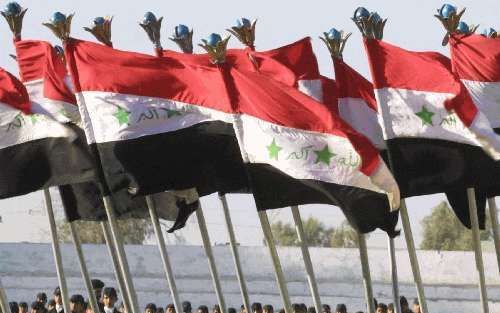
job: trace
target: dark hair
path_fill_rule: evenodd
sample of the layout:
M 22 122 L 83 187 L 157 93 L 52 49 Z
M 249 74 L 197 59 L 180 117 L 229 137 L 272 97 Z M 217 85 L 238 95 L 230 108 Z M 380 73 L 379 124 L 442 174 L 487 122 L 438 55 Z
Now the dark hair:
M 168 305 L 167 303 L 166 309 L 174 309 L 175 312 L 175 307 L 173 303 L 169 303 Z
M 115 288 L 111 287 L 107 287 L 103 289 L 103 297 L 106 296 L 112 298 L 114 297 L 116 300 L 117 296 L 117 293 Z
M 387 307 L 389 311 L 390 308 L 390 310 L 394 311 L 394 304 L 393 303 L 389 303 Z
M 75 294 L 71 296 L 70 301 L 71 302 L 76 304 L 80 304 L 84 305 L 85 303 L 85 301 L 82 295 L 78 294 Z
M 414 305 L 419 305 L 419 302 L 418 298 L 415 298 L 413 302 Z
M 267 304 L 263 306 L 263 310 L 270 312 L 274 312 L 274 309 L 272 305 L 268 304 Z
M 259 302 L 255 302 L 253 303 L 252 303 L 251 307 L 252 311 L 262 310 L 262 304 Z
M 217 304 L 215 304 L 212 309 L 212 311 L 216 311 L 216 310 L 220 312 L 220 306 Z
M 153 303 L 148 303 L 145 308 L 145 311 L 149 309 L 150 310 L 154 312 L 158 311 L 157 310 L 157 308 L 155 304 Z
M 191 303 L 189 301 L 185 301 L 182 303 L 183 311 L 184 312 L 190 312 L 192 309 Z
M 400 299 L 400 304 L 401 306 L 405 305 L 407 306 L 409 305 L 408 301 L 405 296 L 401 296 Z
M 379 308 L 382 309 L 383 312 L 387 312 L 388 307 L 387 306 L 386 304 L 382 303 L 378 303 L 377 308 L 378 310 Z
M 95 289 L 100 289 L 104 288 L 105 285 L 101 280 L 97 279 L 92 279 L 91 282 L 92 288 Z
M 164 313 L 164 309 L 162 307 L 158 307 L 156 311 L 156 313 Z
M 19 309 L 18 303 L 13 301 L 14 302 L 9 302 L 10 311 L 13 313 L 18 313 Z
M 312 306 L 308 308 L 307 311 L 309 313 L 316 313 L 316 310 L 314 306 Z
M 228 313 L 236 313 L 236 309 L 232 307 L 229 307 L 228 309 Z
M 59 296 L 61 295 L 61 291 L 59 286 L 55 288 L 53 292 L 54 297 L 55 295 Z
M 28 308 L 28 304 L 25 302 L 19 302 L 19 305 L 17 306 L 24 308 L 28 309 L 26 308 Z
M 47 305 L 50 306 L 55 306 L 56 304 L 55 300 L 53 299 L 52 299 L 48 301 Z
M 31 305 L 31 309 L 37 311 L 41 311 L 45 309 L 43 304 L 37 301 L 33 301 Z
M 37 294 L 36 297 L 37 300 L 43 300 L 41 301 L 45 302 L 47 301 L 47 297 L 46 293 L 42 292 L 41 292 Z
M 296 312 L 300 311 L 301 308 L 299 304 L 297 303 L 293 303 L 292 305 L 292 309 L 295 313 Z
M 204 313 L 208 313 L 208 307 L 205 305 L 200 305 L 198 308 L 198 310 L 200 310 Z
M 336 308 L 336 312 L 345 313 L 347 312 L 346 305 L 342 303 L 341 304 L 337 304 Z
M 279 313 L 285 313 L 286 312 L 284 308 L 281 308 L 279 311 Z
M 323 311 L 330 311 L 331 309 L 329 305 L 327 304 L 323 304 L 322 307 Z

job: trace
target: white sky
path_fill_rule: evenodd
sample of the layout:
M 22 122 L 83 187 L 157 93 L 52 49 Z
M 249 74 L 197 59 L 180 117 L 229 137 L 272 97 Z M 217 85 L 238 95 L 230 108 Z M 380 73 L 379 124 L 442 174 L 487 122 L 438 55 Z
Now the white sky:
M 47 40 L 59 45 L 58 41 L 41 23 L 48 20 L 55 11 L 66 13 L 74 12 L 72 36 L 93 41 L 95 39 L 81 28 L 90 24 L 94 17 L 101 15 L 113 15 L 113 41 L 115 48 L 150 53 L 154 50 L 145 33 L 138 25 L 145 11 L 150 10 L 158 16 L 164 16 L 162 32 L 163 46 L 168 49 L 178 49 L 168 38 L 176 24 L 183 23 L 194 29 L 194 43 L 214 32 L 225 33 L 225 29 L 233 25 L 238 17 L 258 18 L 256 37 L 257 50 L 267 50 L 286 44 L 306 36 L 311 36 L 322 73 L 332 77 L 333 70 L 328 51 L 317 37 L 332 27 L 353 33 L 344 52 L 344 60 L 368 78 L 369 73 L 359 31 L 350 19 L 356 6 L 364 6 L 371 10 L 377 10 L 381 16 L 389 18 L 385 30 L 385 40 L 409 49 L 420 50 L 433 50 L 448 54 L 447 48 L 440 45 L 444 32 L 439 22 L 433 15 L 444 2 L 435 0 L 417 1 L 303 1 L 294 0 L 282 1 L 234 1 L 223 0 L 211 1 L 193 0 L 173 1 L 59 0 L 33 0 L 19 2 L 24 7 L 29 8 L 24 21 L 23 38 Z M 42 194 L 38 192 L 26 196 L 0 201 L 0 242 L 46 241 L 47 237 L 42 235 L 47 227 L 47 221 L 44 213 Z M 238 240 L 244 245 L 260 245 L 263 239 L 252 198 L 246 195 L 233 195 L 228 198 Z M 481 24 L 480 30 L 488 26 L 499 28 L 498 19 L 500 11 L 497 0 L 460 1 L 453 4 L 468 8 L 463 20 L 473 24 Z M 221 208 L 216 197 L 212 196 L 202 200 L 204 211 L 212 241 L 223 244 L 227 239 Z M 430 209 L 445 198 L 442 194 L 409 199 L 408 204 L 414 234 L 417 244 L 421 238 L 421 219 L 430 213 Z M 302 217 L 315 216 L 329 226 L 339 225 L 344 219 L 338 208 L 322 205 L 309 205 L 302 208 Z M 0 54 L 0 66 L 14 73 L 18 72 L 16 63 L 7 55 L 13 53 L 12 36 L 3 19 L 0 23 L 0 40 L 3 44 Z M 201 244 L 194 217 L 181 233 L 190 244 Z M 292 221 L 291 214 L 287 209 L 273 211 L 270 215 L 272 220 Z M 375 232 L 368 242 L 370 246 L 385 247 L 385 236 L 380 232 Z M 234 38 L 229 43 L 230 47 L 242 47 Z M 396 240 L 397 247 L 403 247 L 404 241 L 402 237 Z M 8 2 L 1 0 L 2 7 Z

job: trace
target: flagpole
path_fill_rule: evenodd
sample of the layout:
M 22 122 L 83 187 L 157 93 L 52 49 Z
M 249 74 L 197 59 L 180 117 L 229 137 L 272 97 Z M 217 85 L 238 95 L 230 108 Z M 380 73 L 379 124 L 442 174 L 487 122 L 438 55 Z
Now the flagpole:
M 301 250 L 308 281 L 311 293 L 314 303 L 317 312 L 322 312 L 322 307 L 320 297 L 316 280 L 311 259 L 309 251 L 307 244 L 307 238 L 305 237 L 302 220 L 298 206 L 294 205 L 291 208 L 296 230 L 297 234 L 298 241 L 300 245 Z
M 400 211 L 404 234 L 411 265 L 413 275 L 417 290 L 417 294 L 420 306 L 422 313 L 430 313 L 427 309 L 427 303 L 425 297 L 418 261 L 410 223 L 407 209 L 405 200 L 403 197 L 401 200 Z
M 130 304 L 132 311 L 131 313 L 138 313 L 142 312 L 139 309 L 135 290 L 131 276 L 130 271 L 123 244 L 121 236 L 119 232 L 114 209 L 110 196 L 104 196 L 103 200 L 108 220 L 111 236 L 113 240 L 114 246 L 119 264 L 123 277 L 125 287 L 129 298 Z
M 207 258 L 209 266 L 210 274 L 211 274 L 217 299 L 222 313 L 227 313 L 226 308 L 225 301 L 223 295 L 218 273 L 214 258 L 206 223 L 200 203 L 200 207 L 196 210 L 196 214 L 201 235 L 203 244 Z
M 146 200 L 154 230 L 157 240 L 160 253 L 169 287 L 176 312 L 183 312 L 183 308 L 179 299 L 178 291 L 176 285 L 174 276 L 167 251 L 165 240 L 162 232 L 158 217 L 154 200 L 151 196 L 145 196 Z
M 245 281 L 243 272 L 240 261 L 238 249 L 233 226 L 226 197 L 223 193 L 218 193 L 219 199 L 222 204 L 226 226 L 228 232 L 229 240 L 237 277 L 240 288 L 243 304 L 245 308 L 246 312 L 250 312 L 250 304 L 247 287 Z
M 119 289 L 122 296 L 124 305 L 127 312 L 132 312 L 132 310 L 123 277 L 119 267 L 119 262 L 116 255 L 116 250 L 113 243 L 108 223 L 105 221 L 101 221 L 101 226 L 104 236 L 107 248 L 112 260 L 112 264 L 115 272 L 115 277 L 118 284 Z
M 3 287 L 3 285 L 1 279 L 0 280 L 0 308 L 2 311 L 3 312 L 8 312 L 10 311 L 10 307 L 6 294 L 5 290 Z
M 399 289 L 397 269 L 396 256 L 395 251 L 394 238 L 392 238 L 388 236 L 388 248 L 390 259 L 391 277 L 392 283 L 393 301 L 394 305 L 395 313 L 401 313 Z
M 471 223 L 472 237 L 472 241 L 474 249 L 476 264 L 476 268 L 478 272 L 479 280 L 480 295 L 480 299 L 482 307 L 482 313 L 489 313 L 488 303 L 488 299 L 487 295 L 483 263 L 479 231 L 479 224 L 477 214 L 477 209 L 475 197 L 475 192 L 474 188 L 467 188 L 467 193 L 469 205 L 469 212 Z
M 373 294 L 372 283 L 369 264 L 368 257 L 366 241 L 365 235 L 356 231 L 358 237 L 359 249 L 363 278 L 363 282 L 365 291 L 365 295 L 367 306 L 368 313 L 375 313 L 374 299 Z
M 285 313 L 292 313 L 292 310 L 286 282 L 275 244 L 271 228 L 266 211 L 259 211 L 258 214 L 259 218 L 266 242 L 268 248 L 271 256 L 272 261 L 275 271 L 275 275 L 276 279 L 279 289 L 285 311 Z
M 496 251 L 497 263 L 499 271 L 500 273 L 500 234 L 498 222 L 498 213 L 495 199 L 493 196 L 492 198 L 488 198 L 488 208 L 490 217 L 491 225 L 493 231 L 495 250 Z
M 53 210 L 51 197 L 49 189 L 43 189 L 47 216 L 48 216 L 50 233 L 51 235 L 53 255 L 57 273 L 59 286 L 61 291 L 62 300 L 65 313 L 66 312 L 70 312 L 69 307 L 69 300 L 66 280 L 62 264 L 62 257 L 59 243 L 57 233 L 56 225 Z
M 83 253 L 80 239 L 74 224 L 73 222 L 69 222 L 70 231 L 72 238 L 77 254 L 83 279 L 84 279 L 85 286 L 87 290 L 89 302 L 93 312 L 100 312 L 97 302 L 94 291 L 93 290 L 91 281 Z

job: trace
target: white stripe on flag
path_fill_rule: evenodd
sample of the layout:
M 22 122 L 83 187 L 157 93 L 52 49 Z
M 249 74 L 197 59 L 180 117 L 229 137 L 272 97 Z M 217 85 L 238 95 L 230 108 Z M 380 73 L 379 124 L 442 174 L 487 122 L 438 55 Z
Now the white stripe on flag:
M 493 128 L 500 128 L 500 82 L 482 82 L 478 81 L 462 80 L 462 81 L 468 90 L 474 102 L 480 111 L 484 113 Z
M 314 80 L 298 80 L 297 82 L 298 86 L 298 90 L 305 94 L 322 103 L 323 101 L 323 89 L 322 82 L 319 78 Z

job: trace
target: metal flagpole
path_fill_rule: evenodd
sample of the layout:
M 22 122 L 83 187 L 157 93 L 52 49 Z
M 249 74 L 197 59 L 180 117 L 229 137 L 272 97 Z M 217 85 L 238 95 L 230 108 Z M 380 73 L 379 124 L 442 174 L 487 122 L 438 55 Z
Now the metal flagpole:
M 70 222 L 70 231 L 72 238 L 77 254 L 83 279 L 88 293 L 89 302 L 93 312 L 100 312 L 97 302 L 94 291 L 93 290 L 91 281 L 85 261 L 81 244 L 81 241 L 78 234 L 73 222 Z
M 495 198 L 493 197 L 488 199 L 488 208 L 490 217 L 491 225 L 493 231 L 495 250 L 496 251 L 497 263 L 499 271 L 500 273 L 500 234 L 498 222 L 498 213 Z
M 416 251 L 414 242 L 410 223 L 405 200 L 403 197 L 401 200 L 400 211 L 405 239 L 410 260 L 413 275 L 416 286 L 418 299 L 422 313 L 430 313 L 427 309 L 427 305 L 424 292 Z
M 480 293 L 480 299 L 482 307 L 482 313 L 489 313 L 488 300 L 485 281 L 484 270 L 481 247 L 479 232 L 479 224 L 477 215 L 477 211 L 474 188 L 467 188 L 467 193 L 469 205 L 469 212 L 471 223 L 472 237 L 473 241 L 472 241 L 475 254 L 476 266 L 478 273 Z
M 62 258 L 58 239 L 56 225 L 53 210 L 51 197 L 49 189 L 44 189 L 44 196 L 46 209 L 49 222 L 50 234 L 51 232 L 52 247 L 58 280 L 61 293 L 64 310 L 66 312 L 70 312 L 69 307 L 69 300 L 67 286 L 63 268 L 62 263 Z
M 240 261 L 238 249 L 233 226 L 230 214 L 226 197 L 224 194 L 218 193 L 219 199 L 222 204 L 226 225 L 229 237 L 230 245 L 231 250 L 236 271 L 238 281 L 240 288 L 243 304 L 245 308 L 246 312 L 250 312 L 250 304 L 247 287 L 245 281 Z
M 292 310 L 290 300 L 286 283 L 274 240 L 270 225 L 266 211 L 259 211 L 258 214 L 261 225 L 264 235 L 271 257 L 275 272 L 276 279 L 279 289 L 285 311 L 285 313 L 292 313 Z
M 151 196 L 145 196 L 146 200 L 154 230 L 157 239 L 161 257 L 163 264 L 167 280 L 176 312 L 183 312 L 183 310 L 179 297 L 174 277 L 166 247 L 166 245 L 159 221 L 154 200 Z
M 203 213 L 200 203 L 200 207 L 196 210 L 196 214 L 201 235 L 203 244 L 207 258 L 211 275 L 215 290 L 217 299 L 222 313 L 227 313 L 226 308 L 218 273 L 209 237 L 205 219 Z
M 317 284 L 309 251 L 307 244 L 307 239 L 304 232 L 303 225 L 301 217 L 298 206 L 291 206 L 292 213 L 298 238 L 307 275 L 307 277 L 311 293 L 314 303 L 317 312 L 322 312 L 322 307 L 319 293 Z
M 116 255 L 116 250 L 113 243 L 108 223 L 102 220 L 101 225 L 108 251 L 111 257 L 113 266 L 115 273 L 115 277 L 118 284 L 119 289 L 122 296 L 124 305 L 127 312 L 133 312 L 130 304 L 130 300 L 128 296 L 124 280 L 123 281 L 123 276 L 121 272 L 119 267 L 119 263 L 118 259 Z
M 111 236 L 113 240 L 114 246 L 116 250 L 117 257 L 122 274 L 125 285 L 125 289 L 129 298 L 132 313 L 140 313 L 134 286 L 132 281 L 129 267 L 128 263 L 124 249 L 121 236 L 118 229 L 116 218 L 113 205 L 110 196 L 104 196 L 103 200 L 109 224 Z
M 395 313 L 401 313 L 399 290 L 398 279 L 396 259 L 394 240 L 394 239 L 388 236 L 388 249 L 390 258 L 391 276 L 392 283 L 393 299 Z
M 368 257 L 366 241 L 365 235 L 357 232 L 359 247 L 360 258 L 363 276 L 363 282 L 365 290 L 365 296 L 367 303 L 367 307 L 368 313 L 375 313 L 374 299 L 373 294 L 372 284 L 370 271 Z
M 0 308 L 2 311 L 3 312 L 10 312 L 10 306 L 2 283 L 0 278 Z

